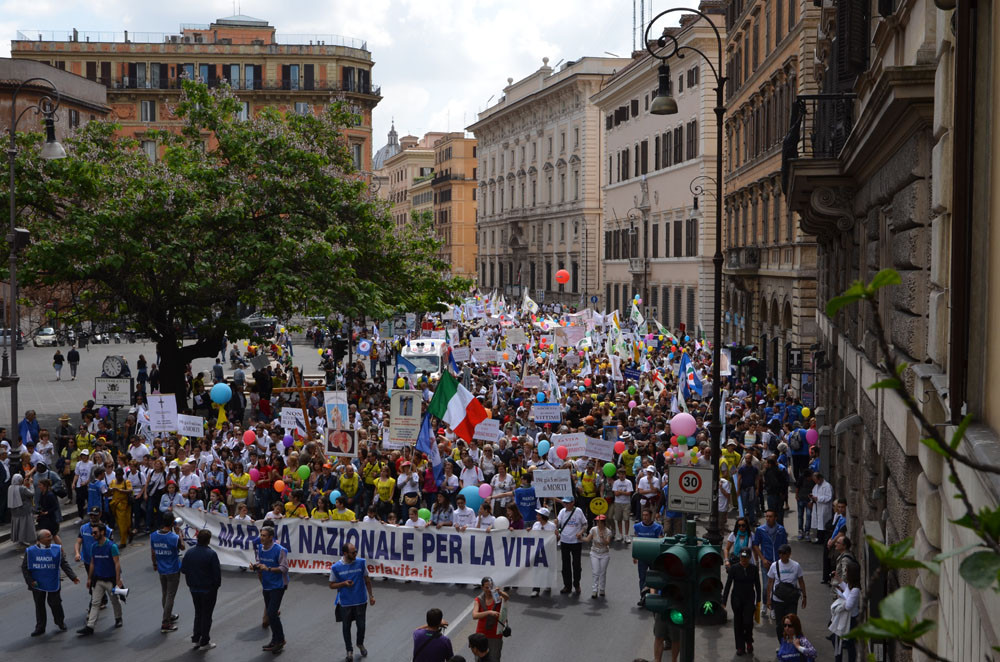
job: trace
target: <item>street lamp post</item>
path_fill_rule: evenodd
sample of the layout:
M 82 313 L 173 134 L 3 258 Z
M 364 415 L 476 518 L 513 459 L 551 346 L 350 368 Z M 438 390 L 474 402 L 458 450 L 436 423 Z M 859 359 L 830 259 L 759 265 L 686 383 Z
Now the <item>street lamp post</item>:
M 718 29 L 712 20 L 702 11 L 686 8 L 673 8 L 660 13 L 647 26 L 644 37 L 645 46 L 650 55 L 660 61 L 659 72 L 659 87 L 650 109 L 650 113 L 665 115 L 678 113 L 677 105 L 670 92 L 670 70 L 667 61 L 670 57 L 684 58 L 686 51 L 691 51 L 701 56 L 707 63 L 716 81 L 716 102 L 714 110 L 716 117 L 716 181 L 717 187 L 715 211 L 716 222 L 715 251 L 713 258 L 714 276 L 713 340 L 712 353 L 712 400 L 710 406 L 710 422 L 711 450 L 713 473 L 713 489 L 712 510 L 707 529 L 706 536 L 710 543 L 717 545 L 723 541 L 719 518 L 717 493 L 720 479 L 721 431 L 720 407 L 722 390 L 720 382 L 722 279 L 723 256 L 722 251 L 722 224 L 721 201 L 723 181 L 722 158 L 723 147 L 724 93 L 726 79 L 721 70 L 723 60 L 723 42 Z M 696 15 L 707 23 L 714 31 L 718 48 L 718 59 L 715 64 L 704 52 L 693 46 L 681 45 L 673 35 L 665 33 L 650 43 L 650 32 L 654 23 L 662 17 L 673 12 L 680 12 Z
M 51 81 L 43 77 L 32 77 L 21 82 L 13 91 L 11 98 L 11 108 L 9 130 L 9 145 L 7 150 L 9 171 L 9 225 L 6 239 L 10 247 L 9 260 L 9 274 L 10 334 L 2 356 L 2 374 L 0 378 L 0 386 L 10 387 L 11 421 L 11 435 L 16 440 L 18 403 L 17 344 L 20 337 L 19 329 L 17 267 L 18 251 L 28 243 L 28 231 L 16 227 L 15 178 L 15 161 L 18 150 L 16 142 L 16 127 L 21 118 L 30 110 L 43 115 L 46 132 L 46 140 L 42 147 L 40 156 L 47 160 L 60 159 L 66 156 L 65 150 L 55 138 L 55 115 L 60 103 L 60 93 Z M 51 91 L 41 96 L 38 101 L 17 112 L 17 96 L 30 83 L 47 83 Z M 8 345 L 10 350 L 9 359 L 10 370 L 8 374 Z

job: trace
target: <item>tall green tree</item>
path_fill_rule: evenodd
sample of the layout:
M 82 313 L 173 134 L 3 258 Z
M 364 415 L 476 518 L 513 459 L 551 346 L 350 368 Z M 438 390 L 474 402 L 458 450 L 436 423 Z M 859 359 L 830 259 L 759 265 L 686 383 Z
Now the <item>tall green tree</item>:
M 228 87 L 211 89 L 189 80 L 173 113 L 184 121 L 180 133 L 148 132 L 162 147 L 163 157 L 151 163 L 134 139 L 117 136 L 115 123 L 92 122 L 64 141 L 68 157 L 48 163 L 37 157 L 37 138 L 25 137 L 18 164 L 20 222 L 30 228 L 34 240 L 23 256 L 22 282 L 29 286 L 63 286 L 75 294 L 71 317 L 94 320 L 126 320 L 155 340 L 161 356 L 162 392 L 184 393 L 184 367 L 193 359 L 218 354 L 224 337 L 248 337 L 240 314 L 247 305 L 285 319 L 297 314 L 385 317 L 402 310 L 428 309 L 428 302 L 449 301 L 468 284 L 446 279 L 449 266 L 437 258 L 438 244 L 429 225 L 422 223 L 397 233 L 386 203 L 375 199 L 353 169 L 343 129 L 356 118 L 334 102 L 321 116 L 286 114 L 270 108 L 247 120 L 239 120 L 240 103 Z M 181 331 L 193 324 L 199 340 L 183 345 Z

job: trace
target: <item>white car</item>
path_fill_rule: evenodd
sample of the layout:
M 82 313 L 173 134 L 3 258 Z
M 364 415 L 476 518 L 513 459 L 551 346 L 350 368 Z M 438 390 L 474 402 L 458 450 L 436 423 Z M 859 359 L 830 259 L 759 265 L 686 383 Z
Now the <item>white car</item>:
M 35 335 L 33 341 L 33 345 L 37 347 L 44 346 L 55 346 L 57 338 L 55 329 L 51 327 L 45 327 L 40 329 Z

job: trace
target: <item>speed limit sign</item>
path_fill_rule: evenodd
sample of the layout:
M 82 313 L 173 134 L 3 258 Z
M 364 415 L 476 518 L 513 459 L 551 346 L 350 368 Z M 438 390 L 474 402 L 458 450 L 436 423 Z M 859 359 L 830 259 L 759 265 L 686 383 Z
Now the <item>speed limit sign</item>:
M 671 465 L 669 469 L 668 476 L 668 509 L 684 513 L 703 514 L 710 514 L 712 510 L 713 487 L 712 482 L 713 467 L 683 466 Z

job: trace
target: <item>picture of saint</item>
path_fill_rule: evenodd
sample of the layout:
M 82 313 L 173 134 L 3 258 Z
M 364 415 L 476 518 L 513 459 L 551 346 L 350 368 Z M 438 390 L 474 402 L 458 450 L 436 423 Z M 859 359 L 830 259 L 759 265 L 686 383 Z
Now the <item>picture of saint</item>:
M 331 455 L 352 457 L 356 455 L 356 438 L 348 420 L 348 409 L 346 391 L 327 391 L 325 395 L 325 406 L 327 415 L 326 452 Z

